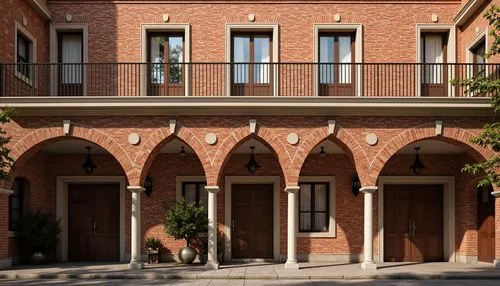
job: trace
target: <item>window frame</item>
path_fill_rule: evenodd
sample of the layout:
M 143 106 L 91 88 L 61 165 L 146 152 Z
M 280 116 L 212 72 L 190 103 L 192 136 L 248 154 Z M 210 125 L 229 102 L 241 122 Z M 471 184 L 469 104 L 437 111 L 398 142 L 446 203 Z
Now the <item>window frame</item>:
M 78 91 L 71 95 L 78 96 L 84 96 L 84 88 L 86 88 L 85 80 L 86 74 L 86 67 L 84 64 L 84 31 L 82 30 L 72 29 L 74 30 L 57 30 L 57 63 L 60 64 L 62 63 L 63 51 L 62 44 L 64 36 L 72 35 L 76 35 L 80 37 L 81 45 L 81 56 L 80 61 L 82 65 L 80 68 L 80 72 L 81 76 L 80 79 L 80 83 L 63 83 L 64 66 L 58 64 L 57 75 L 58 73 L 57 82 L 57 95 L 63 95 L 62 89 L 66 89 L 65 86 L 73 85 L 73 87 L 69 87 L 71 91 Z
M 13 186 L 12 190 L 13 192 L 8 198 L 8 231 L 10 232 L 14 232 L 18 230 L 14 228 L 13 229 L 13 225 L 12 212 L 14 211 L 19 212 L 19 220 L 22 220 L 24 209 L 23 211 L 24 205 L 24 189 L 25 183 L 23 178 L 15 178 L 15 179 L 12 186 Z M 12 205 L 12 201 L 14 198 L 18 199 L 19 203 L 19 207 L 14 210 Z M 16 186 L 18 190 L 14 190 L 14 186 Z M 18 191 L 18 193 L 16 196 L 16 191 Z
M 301 176 L 299 179 L 299 186 L 302 184 L 328 184 L 327 192 L 328 202 L 327 207 L 328 213 L 327 217 L 329 218 L 328 223 L 328 231 L 314 231 L 300 232 L 300 219 L 299 215 L 300 203 L 300 191 L 297 199 L 298 201 L 296 209 L 296 217 L 297 215 L 296 226 L 297 230 L 296 237 L 315 237 L 332 238 L 336 237 L 336 214 L 335 216 L 336 208 L 336 201 L 335 176 Z M 310 203 L 313 203 L 312 199 Z
M 27 51 L 28 64 L 37 64 L 36 63 L 36 39 L 27 29 L 17 22 L 15 22 L 15 31 L 14 38 L 15 36 L 14 47 L 14 63 L 19 65 L 18 56 L 18 43 L 20 37 L 28 44 Z M 37 81 L 35 79 L 36 73 L 35 75 L 34 69 L 29 69 L 30 65 L 29 65 L 27 70 L 28 76 L 19 71 L 19 67 L 20 66 L 16 67 L 15 73 L 16 77 L 27 84 L 33 87 L 33 83 Z
M 181 193 L 181 197 L 185 199 L 185 186 L 190 184 L 193 185 L 193 184 L 196 186 L 195 191 L 195 203 L 198 208 L 200 205 L 200 196 L 201 198 L 200 192 L 203 191 L 207 191 L 205 190 L 201 190 L 201 185 L 207 185 L 206 181 L 183 181 L 182 184 Z
M 329 207 L 328 202 L 330 201 L 329 194 L 329 183 L 325 182 L 299 182 L 300 188 L 298 198 L 299 202 L 298 206 L 299 210 L 299 232 L 329 232 L 328 228 L 326 231 L 314 230 L 315 220 L 315 215 L 318 213 L 324 213 L 326 216 L 326 218 L 329 218 Z M 326 191 L 325 193 L 326 197 L 325 199 L 327 203 L 325 211 L 318 211 L 315 209 L 316 189 L 316 185 L 322 185 L 326 186 Z M 305 211 L 301 210 L 301 197 L 302 185 L 310 185 L 311 194 L 310 201 L 309 211 Z M 310 213 L 310 220 L 311 230 L 300 229 L 300 215 L 304 213 Z M 328 227 L 329 229 L 329 223 L 327 223 Z

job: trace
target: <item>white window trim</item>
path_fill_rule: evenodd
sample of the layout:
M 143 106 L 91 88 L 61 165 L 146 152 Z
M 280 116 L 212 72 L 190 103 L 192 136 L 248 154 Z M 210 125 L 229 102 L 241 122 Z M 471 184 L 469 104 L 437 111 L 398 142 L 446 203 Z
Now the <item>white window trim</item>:
M 206 182 L 206 180 L 205 176 L 176 176 L 176 201 L 179 201 L 182 197 L 182 187 L 183 183 L 196 182 Z M 197 237 L 208 237 L 208 232 L 202 232 L 197 234 Z
M 485 52 L 487 52 L 489 46 L 488 27 L 487 27 L 482 30 L 482 31 L 478 33 L 474 39 L 466 46 L 465 51 L 466 59 L 466 63 L 468 63 L 472 64 L 473 62 L 473 54 L 472 49 L 475 48 L 478 43 L 484 39 L 485 43 Z M 472 73 L 473 72 L 468 69 L 470 68 L 468 65 L 467 72 L 467 77 L 471 79 Z M 468 93 L 467 96 L 469 97 L 473 97 L 473 93 Z M 488 75 L 489 70 L 486 67 L 486 74 Z M 485 58 L 485 63 L 488 63 L 488 59 Z
M 191 63 L 190 58 L 191 49 L 190 38 L 190 24 L 180 23 L 178 24 L 141 24 L 141 41 L 140 45 L 141 57 L 141 63 L 147 63 L 148 53 L 148 45 L 147 32 L 167 32 L 182 31 L 184 34 L 184 63 Z M 141 70 L 142 75 L 141 80 L 141 96 L 147 96 L 147 87 L 148 83 L 147 70 L 147 65 L 142 65 Z M 184 83 L 185 97 L 190 95 L 190 76 L 184 76 Z M 188 64 L 185 67 L 185 75 L 189 75 L 190 73 L 190 65 Z
M 16 21 L 15 24 L 15 31 L 14 38 L 15 36 L 14 47 L 14 63 L 17 64 L 17 53 L 18 33 L 21 33 L 25 37 L 31 41 L 31 47 L 29 51 L 29 54 L 31 58 L 30 64 L 35 64 L 37 61 L 37 42 L 35 37 L 25 28 L 21 24 Z M 36 76 L 36 72 L 31 73 L 31 78 L 28 78 L 17 71 L 17 65 L 15 68 L 15 74 L 20 80 L 33 87 L 36 87 L 36 82 L 35 78 Z
M 83 57 L 83 63 L 88 63 L 88 24 L 56 23 L 52 23 L 50 26 L 50 63 L 54 64 L 58 63 L 58 32 L 75 32 L 82 31 L 83 51 L 82 49 Z M 56 65 L 51 65 L 51 74 L 55 80 L 51 80 L 51 93 L 53 96 L 57 96 L 58 84 L 58 72 L 59 70 Z M 83 96 L 87 95 L 87 76 L 86 67 L 84 64 L 83 69 L 82 90 Z
M 317 23 L 313 25 L 313 32 L 314 38 L 313 42 L 314 58 L 314 63 L 319 63 L 319 33 L 326 31 L 350 31 L 355 32 L 355 57 L 354 62 L 358 64 L 363 62 L 363 25 L 359 23 L 341 24 L 323 23 Z M 358 69 L 356 73 L 355 92 L 355 96 L 362 96 L 362 69 Z M 315 68 L 313 70 L 314 73 L 313 78 L 315 79 L 313 84 L 314 90 L 314 96 L 319 96 L 318 85 L 318 75 Z
M 251 32 L 258 31 L 268 31 L 272 32 L 273 45 L 272 48 L 272 63 L 279 63 L 279 24 L 226 24 L 226 49 L 225 53 L 226 63 L 231 63 L 231 53 L 232 48 L 231 43 L 231 33 L 235 31 L 247 31 Z M 231 75 L 231 69 L 230 65 L 226 65 L 226 74 L 229 76 L 226 76 L 226 95 L 231 97 L 231 84 L 232 80 Z M 273 71 L 273 96 L 278 96 L 279 81 L 278 74 L 278 69 L 275 68 Z
M 416 63 L 421 63 L 423 62 L 421 50 L 421 34 L 427 32 L 448 32 L 447 47 L 447 63 L 456 63 L 456 27 L 452 24 L 416 24 Z M 416 93 L 416 97 L 421 97 L 421 75 L 420 68 L 418 68 L 417 79 L 415 83 Z M 454 97 L 455 87 L 448 81 L 448 89 L 447 91 L 448 97 Z M 450 75 L 454 74 L 454 67 L 450 66 L 448 70 L 448 74 Z
M 328 183 L 329 185 L 329 222 L 329 232 L 299 232 L 299 201 L 297 204 L 296 215 L 297 219 L 297 223 L 296 227 L 297 231 L 296 237 L 304 237 L 327 238 L 332 238 L 336 237 L 336 233 L 335 204 L 335 176 L 301 176 L 299 179 L 299 185 L 302 183 Z

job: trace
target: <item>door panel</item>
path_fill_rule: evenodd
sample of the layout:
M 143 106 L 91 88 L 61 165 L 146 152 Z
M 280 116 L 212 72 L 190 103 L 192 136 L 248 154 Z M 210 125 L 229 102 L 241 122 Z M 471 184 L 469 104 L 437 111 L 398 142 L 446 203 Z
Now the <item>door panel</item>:
M 69 255 L 68 260 L 73 261 L 119 261 L 119 184 L 70 184 L 68 187 L 69 236 Z
M 384 260 L 393 262 L 408 261 L 418 262 L 423 261 L 441 261 L 443 256 L 443 243 L 442 239 L 443 235 L 442 228 L 443 216 L 443 198 L 442 185 L 384 185 Z
M 494 259 L 495 247 L 495 198 L 491 195 L 492 187 L 478 190 L 478 260 L 482 262 L 487 262 L 491 263 Z
M 234 184 L 232 187 L 232 247 L 232 258 L 273 258 L 273 185 L 265 184 Z

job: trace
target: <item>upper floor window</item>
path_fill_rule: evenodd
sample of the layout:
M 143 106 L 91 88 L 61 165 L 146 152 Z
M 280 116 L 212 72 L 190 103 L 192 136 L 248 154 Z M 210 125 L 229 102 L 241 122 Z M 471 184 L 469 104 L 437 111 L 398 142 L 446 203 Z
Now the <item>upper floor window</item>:
M 33 44 L 32 40 L 19 31 L 17 31 L 17 49 L 16 53 L 17 65 L 17 70 L 19 74 L 23 76 L 27 79 L 31 79 L 31 69 L 29 64 L 33 62 Z
M 69 32 L 58 32 L 58 62 L 60 63 L 59 76 L 59 95 L 63 95 L 76 96 L 83 95 L 83 84 L 82 86 L 83 78 L 83 33 L 80 31 L 73 31 Z
M 237 96 L 263 96 L 272 94 L 272 79 L 273 71 L 271 63 L 272 61 L 272 34 L 267 32 L 234 32 L 231 39 L 232 43 L 231 55 L 232 67 L 232 90 L 231 94 Z
M 354 94 L 354 70 L 353 66 L 355 58 L 355 34 L 347 32 L 323 32 L 319 34 L 319 84 L 319 95 L 324 96 L 330 96 L 334 95 L 341 96 L 348 96 Z
M 446 96 L 448 87 L 448 69 L 446 65 L 447 61 L 447 45 L 448 33 L 440 32 L 427 32 L 421 34 L 421 59 L 423 60 L 422 77 L 422 96 Z
M 486 45 L 484 37 L 480 42 L 475 45 L 470 51 L 472 56 L 473 70 L 473 75 L 477 75 L 484 76 L 485 69 L 485 65 L 486 61 L 485 59 Z
M 182 196 L 185 200 L 187 203 L 193 202 L 198 206 L 203 206 L 207 211 L 208 209 L 208 193 L 205 189 L 206 183 L 204 182 L 183 182 L 182 187 Z
M 330 207 L 329 198 L 330 192 L 329 183 L 300 183 L 299 200 L 299 232 L 329 232 L 330 216 L 329 211 Z
M 21 220 L 22 219 L 23 209 L 24 193 L 23 195 L 24 183 L 24 179 L 16 178 L 13 183 L 12 188 L 13 193 L 9 197 L 9 220 L 8 225 L 9 231 L 15 231 L 19 229 Z
M 182 64 L 184 61 L 184 33 L 177 33 L 155 32 L 148 34 L 148 62 L 150 63 L 149 70 L 149 95 L 160 96 L 180 96 L 184 95 L 184 65 Z

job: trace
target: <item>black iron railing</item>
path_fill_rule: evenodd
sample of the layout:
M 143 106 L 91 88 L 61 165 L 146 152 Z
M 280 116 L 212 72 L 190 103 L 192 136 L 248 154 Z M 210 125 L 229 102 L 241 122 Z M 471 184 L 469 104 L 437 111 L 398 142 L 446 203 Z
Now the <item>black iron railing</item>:
M 490 94 L 468 94 L 464 88 L 450 84 L 453 79 L 467 79 L 477 75 L 500 80 L 500 64 L 427 64 L 405 63 L 367 63 L 345 64 L 319 63 L 176 63 L 172 64 L 156 63 L 103 63 L 61 64 L 0 64 L 0 95 L 8 97 L 52 96 L 286 96 L 353 96 L 376 97 L 463 97 L 467 96 L 486 97 Z

